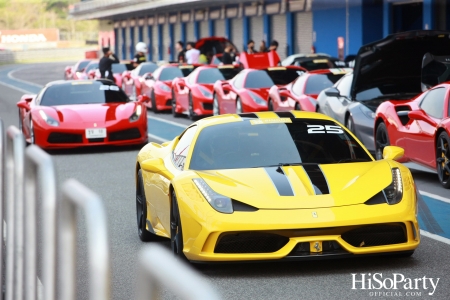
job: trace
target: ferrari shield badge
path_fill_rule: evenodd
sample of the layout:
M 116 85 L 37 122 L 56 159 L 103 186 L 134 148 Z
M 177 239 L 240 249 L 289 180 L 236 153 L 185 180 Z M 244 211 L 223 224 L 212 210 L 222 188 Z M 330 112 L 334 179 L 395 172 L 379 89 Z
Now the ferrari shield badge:
M 320 241 L 316 241 L 314 242 L 310 242 L 310 252 L 313 253 L 317 253 L 322 252 L 322 242 Z

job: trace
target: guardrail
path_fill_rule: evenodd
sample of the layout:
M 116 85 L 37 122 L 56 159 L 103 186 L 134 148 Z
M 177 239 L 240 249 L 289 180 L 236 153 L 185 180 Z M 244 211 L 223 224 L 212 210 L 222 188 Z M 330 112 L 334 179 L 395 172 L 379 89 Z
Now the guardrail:
M 5 283 L 5 300 L 40 300 L 37 285 L 37 268 L 39 263 L 42 271 L 43 287 L 43 299 L 48 300 L 60 299 L 65 300 L 76 300 L 76 269 L 77 213 L 80 209 L 85 216 L 87 235 L 87 243 L 89 274 L 89 300 L 110 300 L 111 281 L 110 261 L 106 214 L 101 198 L 82 184 L 73 179 L 69 179 L 62 185 L 61 196 L 57 198 L 57 190 L 55 170 L 51 156 L 37 146 L 32 145 L 25 149 L 25 141 L 22 132 L 12 125 L 6 130 L 0 118 L 0 216 L 3 215 L 6 226 L 6 260 L 0 245 L 0 281 Z M 220 297 L 197 273 L 175 259 L 167 250 L 157 245 L 150 245 L 140 252 L 140 269 L 138 299 L 159 299 L 161 285 L 165 286 L 182 299 L 209 300 L 216 300 Z M 38 240 L 42 245 L 42 255 L 38 257 L 37 248 Z M 41 211 L 40 218 L 41 227 L 39 229 L 37 211 Z M 3 220 L 0 220 L 0 233 L 3 232 Z M 55 278 L 58 270 L 59 280 Z

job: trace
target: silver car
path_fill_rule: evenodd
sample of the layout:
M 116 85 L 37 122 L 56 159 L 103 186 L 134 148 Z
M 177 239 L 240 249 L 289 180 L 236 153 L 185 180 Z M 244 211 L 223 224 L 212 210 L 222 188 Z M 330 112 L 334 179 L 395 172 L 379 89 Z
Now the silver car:
M 356 58 L 354 71 L 344 76 L 332 87 L 321 92 L 317 99 L 317 110 L 334 118 L 345 125 L 362 141 L 369 151 L 375 153 L 374 132 L 375 111 L 380 104 L 385 101 L 398 101 L 410 99 L 422 92 L 421 82 L 422 60 L 425 54 L 429 52 L 435 55 L 450 55 L 450 32 L 421 30 L 392 34 L 383 39 L 361 47 Z

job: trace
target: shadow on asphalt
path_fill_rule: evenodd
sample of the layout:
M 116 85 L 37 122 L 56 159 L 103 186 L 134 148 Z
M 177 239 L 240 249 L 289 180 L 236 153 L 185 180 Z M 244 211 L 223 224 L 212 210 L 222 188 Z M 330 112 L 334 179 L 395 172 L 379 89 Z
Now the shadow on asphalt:
M 46 152 L 51 155 L 69 155 L 88 154 L 111 153 L 116 152 L 139 151 L 145 144 L 140 145 L 126 146 L 91 146 L 75 148 L 65 149 L 47 149 Z

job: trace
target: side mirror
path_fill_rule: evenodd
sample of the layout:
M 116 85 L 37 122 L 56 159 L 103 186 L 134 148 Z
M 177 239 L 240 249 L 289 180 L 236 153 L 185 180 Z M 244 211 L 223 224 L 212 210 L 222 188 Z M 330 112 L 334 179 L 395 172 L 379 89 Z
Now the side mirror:
M 428 123 L 433 126 L 436 126 L 437 124 L 434 120 L 427 115 L 425 113 L 423 110 L 416 110 L 412 111 L 409 111 L 408 113 L 408 117 L 413 120 L 420 120 Z
M 291 94 L 289 90 L 285 89 L 281 89 L 280 91 L 279 89 L 279 94 L 280 96 L 282 101 L 288 100 L 286 99 L 291 96 Z
M 404 149 L 400 147 L 394 146 L 385 146 L 383 150 L 383 159 L 390 160 L 396 160 L 401 158 L 404 154 Z
M 141 103 L 144 103 L 150 101 L 150 97 L 144 94 L 145 95 L 140 95 L 137 97 L 137 101 Z
M 143 76 L 144 80 L 152 80 L 155 78 L 151 75 L 153 74 L 149 72 L 150 73 L 145 73 Z
M 17 103 L 17 106 L 22 109 L 29 110 L 30 110 L 30 108 L 29 103 L 24 101 L 21 101 Z
M 329 88 L 324 91 L 325 95 L 329 96 L 330 97 L 340 97 L 340 93 L 338 89 L 334 87 L 331 87 Z
M 225 94 L 227 94 L 231 91 L 231 87 L 229 83 L 223 83 L 222 85 L 222 89 Z
M 179 80 L 178 83 L 178 84 L 181 89 L 185 89 L 184 88 L 186 85 L 184 81 L 183 80 Z
M 25 102 L 29 103 L 37 96 L 34 94 L 25 94 L 21 97 L 21 101 L 25 101 Z

